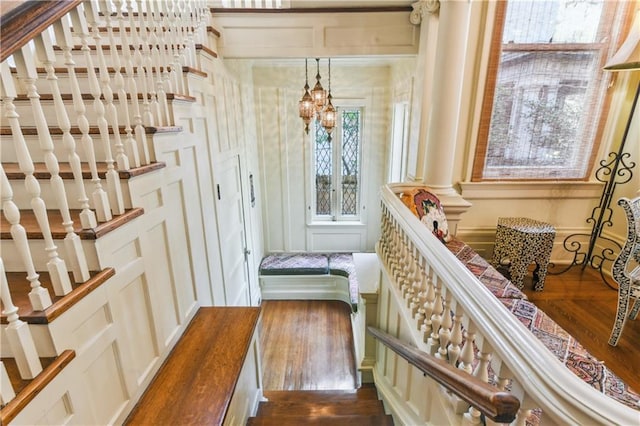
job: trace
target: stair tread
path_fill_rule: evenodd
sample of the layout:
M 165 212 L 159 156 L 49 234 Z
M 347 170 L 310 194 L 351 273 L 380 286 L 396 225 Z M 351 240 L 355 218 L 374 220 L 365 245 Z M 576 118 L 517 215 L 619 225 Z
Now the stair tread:
M 362 400 L 358 401 L 304 401 L 300 402 L 292 401 L 271 401 L 261 402 L 257 412 L 257 416 L 315 416 L 338 415 L 385 415 L 384 408 L 381 401 L 377 400 Z
M 95 240 L 140 216 L 145 212 L 142 208 L 126 209 L 122 215 L 114 216 L 112 220 L 98 224 L 95 228 L 87 229 L 82 229 L 79 216 L 82 210 L 70 210 L 71 216 L 74 223 L 74 230 L 82 240 Z M 37 223 L 35 215 L 32 210 L 20 210 L 20 224 L 26 229 L 28 239 L 43 239 L 42 233 Z M 59 210 L 47 210 L 51 233 L 54 239 L 62 239 L 66 236 L 66 232 L 62 224 L 63 220 Z M 10 228 L 10 224 L 3 215 L 0 218 L 0 239 L 11 239 Z
M 42 286 L 48 289 L 53 303 L 52 305 L 43 311 L 34 311 L 31 306 L 28 295 L 30 289 L 30 285 L 25 272 L 6 272 L 6 275 L 14 305 L 18 308 L 18 313 L 21 320 L 31 324 L 46 324 L 51 322 L 73 306 L 84 297 L 104 283 L 115 274 L 114 268 L 107 268 L 101 271 L 90 272 L 91 278 L 83 283 L 73 283 L 73 279 L 70 272 L 70 278 L 72 283 L 73 289 L 70 293 L 64 296 L 56 296 L 53 291 L 50 276 L 48 272 L 38 272 L 40 276 L 39 280 Z M 6 314 L 1 316 L 1 324 L 7 324 Z
M 146 134 L 165 133 L 175 133 L 180 132 L 183 130 L 182 126 L 146 126 L 145 129 Z M 24 136 L 37 136 L 37 127 L 25 126 L 20 128 Z M 63 130 L 56 126 L 49 126 L 48 128 L 50 135 L 59 136 L 63 134 Z M 8 136 L 12 135 L 11 127 L 7 126 L 2 126 L 0 129 L 0 136 Z M 98 135 L 100 134 L 98 126 L 89 126 L 89 135 Z M 77 125 L 70 128 L 70 133 L 73 135 L 81 135 L 82 133 Z M 119 133 L 122 135 L 126 134 L 125 126 L 119 126 Z M 109 134 L 113 134 L 113 128 L 109 126 Z
M 199 69 L 188 66 L 182 66 L 182 72 L 200 75 L 204 77 L 208 75 L 206 72 Z M 68 74 L 68 68 L 64 67 L 54 67 L 54 73 L 57 75 Z M 86 74 L 88 69 L 87 67 L 82 67 L 76 66 L 74 69 L 75 74 L 79 75 Z M 46 74 L 46 70 L 42 67 L 37 67 L 36 70 L 38 74 Z M 116 72 L 116 67 L 107 67 L 107 72 L 111 74 Z M 126 67 L 120 67 L 120 71 L 122 74 L 126 74 Z M 15 67 L 11 67 L 11 72 L 15 73 L 17 72 Z M 137 74 L 137 67 L 134 66 L 133 69 L 134 74 Z M 94 66 L 94 70 L 99 73 L 99 68 Z M 170 66 L 166 68 L 169 70 L 172 68 Z M 116 94 L 114 92 L 114 97 Z
M 192 102 L 196 102 L 196 97 L 187 94 L 173 93 L 166 93 L 167 101 L 178 100 Z M 53 94 L 49 93 L 39 93 L 39 97 L 40 101 L 53 101 Z M 14 102 L 29 102 L 30 100 L 26 94 L 19 94 L 14 100 Z M 70 93 L 61 93 L 61 97 L 63 101 L 69 101 L 73 100 L 73 95 Z M 82 100 L 91 101 L 95 99 L 93 95 L 89 93 L 81 93 Z M 119 99 L 118 93 L 113 93 L 114 101 Z M 141 101 L 144 97 L 142 93 L 138 93 L 138 99 Z M 131 100 L 131 94 L 127 93 L 126 99 Z M 100 95 L 100 99 L 105 100 L 104 95 Z
M 125 170 L 119 170 L 118 172 L 120 179 L 127 179 L 138 176 L 166 167 L 166 164 L 162 162 L 155 162 L 150 164 Z M 9 180 L 18 179 L 24 179 L 25 175 L 20 169 L 18 163 L 1 163 Z M 47 168 L 45 163 L 34 163 L 34 176 L 38 179 L 49 179 L 51 175 Z M 74 179 L 73 174 L 69 163 L 59 163 L 59 174 L 62 179 Z M 101 179 L 105 179 L 107 168 L 106 162 L 97 162 L 98 175 Z M 81 163 L 82 175 L 84 179 L 91 179 L 91 173 L 88 163 Z
M 40 358 L 44 370 L 32 380 L 21 380 L 19 372 L 15 360 L 11 358 L 2 358 L 2 361 L 7 371 L 16 394 L 16 397 L 0 410 L 0 424 L 7 424 L 27 405 L 34 399 L 36 395 L 50 383 L 75 356 L 75 351 L 71 350 L 66 350 L 56 357 L 50 358 Z
M 262 417 L 252 417 L 247 420 L 247 425 L 279 426 L 296 425 L 316 425 L 339 426 L 391 426 L 394 424 L 391 415 L 374 415 L 370 416 L 364 415 L 339 415 L 335 416 L 314 416 Z
M 297 391 L 279 390 L 263 391 L 264 397 L 270 401 L 339 401 L 378 400 L 377 391 L 375 387 L 364 387 L 359 389 L 347 390 L 303 390 Z

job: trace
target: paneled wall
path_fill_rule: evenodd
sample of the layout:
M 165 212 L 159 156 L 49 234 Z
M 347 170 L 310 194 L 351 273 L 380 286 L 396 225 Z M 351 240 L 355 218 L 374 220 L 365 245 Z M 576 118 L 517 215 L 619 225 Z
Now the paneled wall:
M 364 109 L 362 136 L 362 178 L 361 219 L 358 223 L 313 222 L 311 208 L 313 173 L 311 159 L 312 138 L 304 133 L 302 120 L 298 116 L 298 102 L 301 96 L 305 78 L 304 61 L 300 59 L 295 61 L 257 62 L 253 65 L 253 77 L 256 111 L 258 148 L 261 165 L 262 204 L 265 251 L 372 251 L 379 234 L 378 191 L 386 176 L 387 162 L 389 148 L 392 98 L 397 83 L 392 77 L 392 67 L 387 63 L 361 65 L 363 61 L 333 59 L 332 64 L 331 87 L 335 105 L 344 101 L 352 105 L 362 105 Z M 320 72 L 324 87 L 328 85 L 327 60 L 322 59 Z M 316 70 L 315 59 L 309 61 L 309 84 L 313 87 Z M 412 61 L 403 60 L 403 65 L 410 68 Z

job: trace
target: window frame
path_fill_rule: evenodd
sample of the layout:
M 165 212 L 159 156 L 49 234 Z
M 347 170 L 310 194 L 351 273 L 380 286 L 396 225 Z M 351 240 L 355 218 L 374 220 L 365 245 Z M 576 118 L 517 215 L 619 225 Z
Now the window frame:
M 471 173 L 471 182 L 566 181 L 588 181 L 592 174 L 601 144 L 610 106 L 611 98 L 610 81 L 611 77 L 610 73 L 602 72 L 598 75 L 599 84 L 604 84 L 606 88 L 598 102 L 591 103 L 589 110 L 582 116 L 598 120 L 597 125 L 592 129 L 593 139 L 590 155 L 585 159 L 587 163 L 583 177 L 568 178 L 562 177 L 511 177 L 507 176 L 493 177 L 484 177 L 486 159 L 489 146 L 489 135 L 498 79 L 498 73 L 503 51 L 525 51 L 530 52 L 543 51 L 592 51 L 596 48 L 600 50 L 598 61 L 602 66 L 613 49 L 609 47 L 607 42 L 593 43 L 517 43 L 503 44 L 502 41 L 505 24 L 508 1 L 500 1 L 496 5 L 494 24 L 489 47 L 487 74 L 481 106 L 477 140 Z M 630 11 L 634 8 L 632 3 L 604 2 L 602 18 L 597 32 L 596 40 L 602 40 L 604 35 L 609 36 L 607 28 L 619 21 L 619 30 L 614 44 L 617 48 L 629 28 Z M 598 109 L 600 113 L 597 117 Z
M 362 223 L 361 211 L 363 196 L 362 178 L 363 174 L 363 140 L 365 107 L 362 103 L 344 102 L 333 99 L 337 114 L 336 126 L 331 134 L 332 152 L 331 207 L 332 215 L 317 215 L 316 170 L 316 126 L 321 124 L 315 120 L 311 125 L 310 138 L 311 145 L 310 154 L 310 196 L 311 223 Z M 358 168 L 356 177 L 357 185 L 356 214 L 352 215 L 342 213 L 342 191 L 334 190 L 341 186 L 343 165 L 341 161 L 343 146 L 342 139 L 343 113 L 355 110 L 359 111 L 359 128 L 358 133 L 359 137 L 358 144 L 357 160 Z

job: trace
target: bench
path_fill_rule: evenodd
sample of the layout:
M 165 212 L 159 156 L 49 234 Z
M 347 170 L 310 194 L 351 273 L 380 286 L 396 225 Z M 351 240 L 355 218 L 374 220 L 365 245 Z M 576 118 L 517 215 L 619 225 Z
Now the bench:
M 351 306 L 353 312 L 357 311 L 359 287 L 353 253 L 300 253 L 275 253 L 267 255 L 262 259 L 259 270 L 262 298 L 266 300 L 304 299 L 339 300 L 343 301 Z
M 636 410 L 640 410 L 640 394 L 629 388 L 627 384 L 587 351 L 581 344 L 534 304 L 528 300 L 527 296 L 515 285 L 501 274 L 489 263 L 464 242 L 448 235 L 446 220 L 443 210 L 437 197 L 425 188 L 418 188 L 404 194 L 400 197 L 404 203 L 441 241 L 456 257 L 502 304 L 510 312 L 532 332 L 567 368 L 584 381 L 602 393 Z M 441 211 L 434 213 L 428 209 L 436 209 Z M 439 220 L 438 224 L 432 223 Z

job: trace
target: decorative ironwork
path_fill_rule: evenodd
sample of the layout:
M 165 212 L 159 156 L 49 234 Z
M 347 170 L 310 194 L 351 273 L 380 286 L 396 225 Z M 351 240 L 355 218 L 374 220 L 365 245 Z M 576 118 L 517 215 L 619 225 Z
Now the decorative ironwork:
M 589 266 L 599 271 L 602 279 L 609 287 L 616 289 L 615 285 L 611 284 L 604 274 L 603 269 L 605 262 L 613 262 L 616 257 L 615 253 L 623 248 L 618 242 L 608 237 L 601 235 L 605 226 L 611 227 L 613 211 L 610 206 L 617 185 L 625 184 L 631 180 L 633 175 L 632 170 L 637 164 L 631 160 L 631 155 L 624 152 L 625 144 L 631 125 L 640 92 L 640 83 L 638 85 L 628 121 L 626 125 L 621 143 L 617 152 L 611 152 L 606 159 L 600 161 L 600 165 L 595 174 L 596 179 L 605 184 L 598 206 L 593 209 L 590 217 L 586 219 L 587 223 L 592 224 L 591 234 L 581 233 L 575 233 L 567 236 L 563 242 L 564 249 L 573 254 L 573 260 L 567 267 L 552 274 L 561 274 L 578 265 L 583 269 Z M 589 237 L 589 242 L 586 248 L 583 248 L 584 242 L 584 237 Z M 600 253 L 596 252 L 596 245 L 602 247 Z

